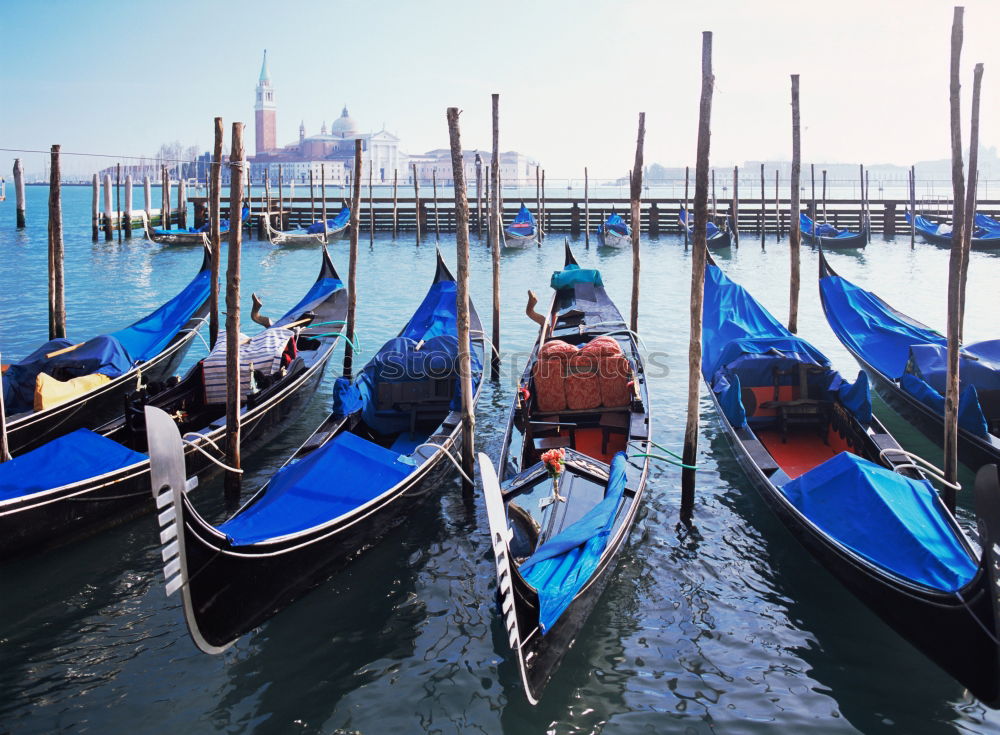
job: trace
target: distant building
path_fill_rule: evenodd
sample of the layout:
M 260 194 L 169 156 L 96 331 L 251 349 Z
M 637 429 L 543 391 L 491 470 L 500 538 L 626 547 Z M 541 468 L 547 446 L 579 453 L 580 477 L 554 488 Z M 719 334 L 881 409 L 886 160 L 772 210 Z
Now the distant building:
M 450 149 L 436 149 L 420 155 L 410 155 L 410 163 L 415 164 L 418 178 L 422 181 L 431 181 L 435 172 L 438 183 L 453 186 L 453 173 Z M 526 186 L 534 183 L 537 161 L 515 151 L 501 152 L 499 157 L 501 181 L 503 186 Z M 467 188 L 474 184 L 476 175 L 476 155 L 481 158 L 481 174 L 483 178 L 487 176 L 492 154 L 486 151 L 472 150 L 464 150 L 462 154 L 464 172 Z

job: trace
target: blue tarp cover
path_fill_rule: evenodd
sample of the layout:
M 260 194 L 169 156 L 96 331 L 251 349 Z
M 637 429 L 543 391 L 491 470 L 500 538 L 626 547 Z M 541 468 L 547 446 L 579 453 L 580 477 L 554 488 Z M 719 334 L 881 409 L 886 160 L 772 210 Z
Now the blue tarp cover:
M 936 332 L 911 320 L 893 309 L 873 293 L 863 290 L 840 276 L 828 276 L 820 279 L 820 287 L 829 324 L 840 340 L 856 352 L 879 372 L 893 379 L 898 379 L 903 375 L 909 356 L 910 346 L 916 344 L 933 344 L 946 345 L 946 339 Z
M 520 236 L 529 236 L 535 233 L 535 220 L 530 210 L 522 203 L 518 213 L 507 228 L 508 232 Z
M 273 476 L 264 494 L 258 501 L 218 527 L 234 545 L 248 545 L 309 529 L 337 518 L 363 505 L 397 484 L 414 470 L 414 465 L 399 462 L 399 454 L 345 431 L 301 460 L 284 467 Z
M 712 239 L 722 234 L 722 232 L 716 224 L 710 219 L 706 223 L 706 239 Z M 680 223 L 688 229 L 689 233 L 693 234 L 693 222 L 689 224 L 688 221 L 687 211 L 681 208 L 678 219 Z
M 959 356 L 959 373 L 961 385 L 974 385 L 980 390 L 1000 390 L 1000 340 L 991 340 L 983 342 L 964 345 Z M 939 393 L 943 394 L 946 390 L 947 368 L 947 346 L 940 344 L 919 344 L 911 346 L 906 371 L 924 380 Z
M 147 456 L 89 430 L 80 429 L 51 441 L 33 450 L 4 463 L 0 463 L 0 501 L 6 500 L 60 487 L 118 470 L 145 461 Z
M 604 286 L 599 269 L 582 269 L 578 264 L 569 264 L 561 271 L 553 272 L 550 282 L 550 286 L 556 290 L 567 288 L 571 288 L 578 284 L 592 284 L 596 286 Z
M 1000 222 L 984 214 L 976 213 L 974 220 L 974 224 L 978 227 L 988 231 L 1000 231 Z
M 848 238 L 855 237 L 857 234 L 846 230 L 841 230 L 827 223 L 820 223 L 816 225 L 816 233 L 813 232 L 813 221 L 804 213 L 800 213 L 800 226 L 803 232 L 829 239 Z
M 962 388 L 959 396 L 958 419 L 959 427 L 985 439 L 988 434 L 988 425 L 979 402 L 975 386 L 970 384 Z M 902 389 L 919 400 L 940 415 L 944 415 L 945 403 L 944 396 L 924 380 L 910 373 L 906 373 L 900 380 L 900 385 Z
M 325 300 L 336 290 L 344 288 L 344 284 L 338 279 L 330 277 L 317 280 L 303 298 L 284 315 L 276 324 L 280 324 L 287 319 L 293 321 L 305 312 L 310 310 Z M 329 325 L 329 332 L 336 332 L 338 325 Z
M 613 211 L 599 228 L 600 231 L 608 230 L 619 235 L 631 235 L 631 230 L 620 215 Z
M 789 501 L 825 533 L 873 563 L 897 575 L 928 587 L 946 592 L 958 591 L 974 578 L 979 565 L 965 550 L 955 534 L 945 521 L 933 487 L 925 480 L 917 481 L 876 465 L 848 452 L 843 452 L 780 488 Z
M 539 624 L 543 635 L 549 631 L 593 573 L 600 561 L 617 514 L 617 510 L 626 485 L 626 454 L 618 451 L 613 458 L 604 498 L 579 520 L 541 546 L 520 566 L 519 571 L 528 583 L 537 590 L 540 603 Z
M 327 220 L 326 229 L 330 231 L 338 230 L 348 224 L 350 217 L 350 209 L 345 205 L 334 219 Z M 318 234 L 323 232 L 324 228 L 322 220 L 310 225 L 303 230 L 296 230 L 295 233 Z

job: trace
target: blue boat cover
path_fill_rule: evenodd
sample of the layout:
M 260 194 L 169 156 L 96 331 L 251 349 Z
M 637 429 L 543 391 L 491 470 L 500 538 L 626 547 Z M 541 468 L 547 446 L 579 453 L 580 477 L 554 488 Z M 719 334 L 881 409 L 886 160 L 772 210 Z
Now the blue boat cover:
M 612 461 L 604 498 L 581 518 L 537 549 L 518 569 L 523 577 L 538 593 L 540 606 L 539 626 L 543 635 L 549 631 L 591 576 L 599 564 L 607 543 L 626 484 L 626 454 L 618 451 Z
M 564 270 L 553 272 L 550 282 L 550 285 L 553 289 L 558 290 L 572 287 L 579 284 L 592 284 L 595 286 L 604 286 L 599 269 L 583 269 L 578 265 L 574 263 L 565 266 Z
M 130 326 L 116 332 L 95 337 L 68 352 L 46 359 L 47 354 L 72 346 L 74 342 L 67 339 L 58 339 L 47 342 L 21 361 L 9 367 L 2 379 L 5 407 L 9 415 L 33 410 L 36 379 L 41 371 L 61 381 L 99 372 L 113 379 L 129 371 L 137 362 L 146 361 L 159 354 L 209 296 L 210 272 L 206 270 L 199 273 L 181 293 L 152 313 Z
M 974 218 L 975 225 L 980 228 L 987 231 L 1000 231 L 1000 222 L 984 214 L 977 213 Z
M 137 464 L 146 460 L 147 456 L 87 429 L 80 429 L 53 440 L 31 451 L 0 464 L 0 501 L 21 497 L 71 484 Z
M 813 232 L 814 223 L 805 213 L 800 213 L 800 227 L 804 233 L 829 239 L 843 239 L 856 237 L 858 234 L 845 230 L 841 230 L 825 222 L 817 224 L 815 232 Z
M 619 235 L 627 236 L 631 234 L 630 228 L 619 214 L 612 211 L 605 222 L 597 228 L 602 232 L 607 230 Z
M 926 480 L 914 480 L 881 467 L 848 452 L 842 452 L 782 487 L 782 491 L 792 504 L 826 534 L 876 565 L 894 574 L 930 588 L 951 593 L 966 586 L 976 575 L 978 564 L 968 553 L 946 521 L 933 488 Z
M 839 339 L 882 374 L 894 379 L 900 378 L 904 373 L 909 357 L 910 345 L 931 344 L 946 345 L 946 339 L 938 333 L 896 311 L 873 293 L 860 288 L 840 276 L 825 276 L 819 282 L 827 318 L 831 327 Z
M 710 240 L 723 234 L 717 225 L 710 219 L 706 223 L 706 238 Z M 688 221 L 687 211 L 682 208 L 679 212 L 678 221 L 688 229 L 689 233 L 693 234 L 693 222 L 689 224 Z
M 535 220 L 532 213 L 522 202 L 518 213 L 510 225 L 506 228 L 508 233 L 524 237 L 533 235 L 535 232 Z
M 348 224 L 350 216 L 350 209 L 345 205 L 334 219 L 327 220 L 326 227 L 327 231 L 336 231 Z M 297 230 L 292 232 L 310 234 L 321 234 L 324 228 L 322 220 L 310 225 L 300 232 Z
M 234 545 L 249 545 L 313 528 L 353 511 L 396 485 L 414 470 L 415 465 L 401 462 L 399 454 L 345 431 L 302 459 L 280 469 L 272 478 L 261 498 L 218 527 Z
M 210 232 L 210 221 L 206 221 L 201 227 L 195 228 L 153 228 L 153 234 L 158 235 L 197 234 Z M 227 234 L 228 232 L 230 223 L 228 219 L 220 218 L 220 234 Z M 244 206 L 242 210 L 241 221 L 248 221 L 250 213 L 249 208 Z
M 959 395 L 958 420 L 959 427 L 985 439 L 989 432 L 987 422 L 978 399 L 978 394 L 974 385 L 970 384 L 962 388 Z M 940 415 L 944 415 L 945 405 L 945 399 L 943 395 L 924 380 L 910 373 L 905 373 L 900 380 L 900 387 L 905 391 L 919 400 Z
M 1000 390 L 1000 340 L 990 340 L 963 346 L 959 354 L 959 373 L 961 385 L 974 384 L 978 390 Z M 909 358 L 905 370 L 926 382 L 941 395 L 945 392 L 947 376 L 947 346 L 940 344 L 916 344 L 910 346 Z
M 300 301 L 290 309 L 286 313 L 275 325 L 279 325 L 286 320 L 290 322 L 295 320 L 304 313 L 311 310 L 327 299 L 330 295 L 339 289 L 345 288 L 342 281 L 331 277 L 318 279 Z M 330 331 L 336 331 L 336 325 L 331 325 Z

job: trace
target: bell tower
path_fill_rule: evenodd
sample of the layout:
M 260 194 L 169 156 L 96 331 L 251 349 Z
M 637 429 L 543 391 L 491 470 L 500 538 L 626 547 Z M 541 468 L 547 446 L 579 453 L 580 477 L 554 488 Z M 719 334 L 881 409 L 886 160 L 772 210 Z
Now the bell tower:
M 274 91 L 272 87 L 267 64 L 267 55 L 265 50 L 258 84 L 256 90 L 255 119 L 255 146 L 257 155 L 276 149 L 276 107 L 274 99 Z

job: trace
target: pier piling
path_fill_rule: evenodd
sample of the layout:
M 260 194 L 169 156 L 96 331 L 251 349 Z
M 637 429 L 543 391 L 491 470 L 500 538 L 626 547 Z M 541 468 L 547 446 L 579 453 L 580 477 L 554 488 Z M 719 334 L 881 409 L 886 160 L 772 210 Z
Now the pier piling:
M 211 268 L 209 322 L 209 344 L 213 350 L 219 335 L 219 278 L 221 255 L 221 172 L 224 128 L 222 117 L 214 117 L 214 143 L 210 174 L 209 215 L 209 242 L 211 253 Z
M 436 239 L 440 240 L 440 224 L 438 203 L 437 190 L 436 169 L 435 167 L 432 171 L 433 201 L 435 225 L 435 233 Z
M 634 333 L 638 333 L 639 298 L 640 292 L 640 254 L 641 220 L 640 211 L 642 187 L 643 157 L 643 151 L 645 131 L 645 112 L 639 113 L 635 161 L 630 179 L 630 207 L 632 258 L 632 288 L 631 299 L 630 328 Z
M 738 166 L 734 166 L 733 179 L 733 192 L 731 208 L 732 214 L 732 219 L 731 223 L 733 240 L 734 247 L 738 249 L 740 236 L 739 227 L 739 171 Z
M 187 227 L 187 208 L 186 181 L 184 177 L 180 177 L 178 183 L 177 201 L 178 219 L 178 226 L 182 229 Z M 236 221 L 239 221 L 237 216 Z
M 419 247 L 421 239 L 421 217 L 419 191 L 419 183 L 417 173 L 416 163 L 411 164 L 412 169 L 415 207 L 415 221 L 416 243 Z
M 91 210 L 92 220 L 92 241 L 97 242 L 99 238 L 100 219 L 99 206 L 99 192 L 100 186 L 98 178 L 98 174 L 94 173 L 92 179 L 92 206 Z M 147 218 L 149 214 L 147 205 Z
M 234 213 L 240 212 L 242 207 L 244 154 L 243 137 L 244 124 L 240 122 L 233 122 L 230 162 L 230 219 L 228 251 L 226 303 L 226 364 L 227 386 L 226 435 L 227 465 L 236 470 L 241 470 L 241 419 L 240 415 L 241 397 L 241 375 L 239 354 L 240 326 L 241 248 L 242 228 L 238 223 L 238 213 L 234 221 Z M 226 471 L 224 484 L 227 504 L 231 504 L 239 497 L 242 479 L 238 472 Z
M 584 189 L 585 211 L 585 220 L 584 224 L 585 240 L 585 247 L 589 250 L 590 220 L 589 184 L 589 175 L 588 168 L 585 166 L 584 173 Z
M 500 317 L 500 207 L 499 120 L 499 94 L 492 93 L 492 134 L 491 187 L 494 193 L 490 217 L 490 240 L 492 268 L 492 340 L 493 350 L 490 357 L 491 377 L 494 381 L 499 381 Z
M 765 177 L 765 165 L 761 162 L 760 167 L 760 240 L 762 252 L 765 248 L 766 214 Z
M 115 185 L 117 218 L 115 223 L 118 234 L 118 242 L 122 243 L 123 218 L 121 202 L 121 164 L 116 162 L 116 180 Z
M 125 239 L 131 239 L 132 235 L 132 220 L 133 198 L 133 180 L 131 174 L 127 174 L 125 181 Z
M 151 188 L 151 181 L 149 176 L 145 174 L 143 184 L 145 221 L 147 225 L 151 225 L 151 203 L 152 199 Z M 97 241 L 96 226 L 97 205 L 96 192 L 96 182 L 95 185 L 94 213 L 95 225 L 94 241 Z M 96 181 L 96 173 L 95 175 L 95 183 Z
M 350 212 L 350 222 L 349 235 L 350 239 L 348 289 L 348 305 L 346 331 L 347 340 L 344 354 L 343 373 L 349 380 L 352 376 L 353 366 L 353 346 L 355 339 L 355 326 L 357 295 L 357 268 L 359 233 L 362 166 L 361 139 L 355 139 L 353 176 L 352 177 L 352 196 Z
M 110 173 L 105 174 L 103 185 L 104 185 L 103 199 L 104 207 L 104 221 L 103 226 L 106 242 L 112 241 L 113 237 L 112 223 L 113 219 L 112 196 L 112 186 Z
M 691 223 L 691 211 L 689 205 L 689 182 L 690 166 L 685 166 L 684 206 L 685 218 L 686 223 Z M 684 236 L 685 250 L 689 245 L 689 229 L 686 225 L 682 227 Z
M 52 145 L 50 155 L 49 221 L 48 226 L 49 266 L 49 302 L 50 306 L 49 317 L 49 339 L 66 338 L 66 316 L 64 292 L 64 247 L 62 226 L 60 155 L 60 145 Z
M 794 73 L 791 78 L 792 112 L 792 154 L 790 192 L 789 233 L 789 244 L 791 275 L 790 279 L 789 313 L 788 330 L 793 334 L 797 333 L 797 323 L 800 281 L 800 248 L 801 240 L 800 217 L 800 162 L 801 158 L 800 141 L 799 75 Z
M 23 166 L 20 158 L 16 158 L 13 167 L 13 175 L 15 192 L 16 208 L 16 229 L 22 229 L 26 227 L 25 204 L 24 173 Z
M 393 195 L 392 218 L 392 224 L 393 240 L 397 239 L 398 229 L 398 170 L 394 168 L 393 175 Z

